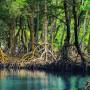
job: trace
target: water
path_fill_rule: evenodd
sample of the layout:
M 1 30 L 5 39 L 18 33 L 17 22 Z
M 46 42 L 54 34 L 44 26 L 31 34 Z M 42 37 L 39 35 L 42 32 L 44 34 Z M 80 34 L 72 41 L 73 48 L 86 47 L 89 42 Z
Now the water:
M 74 75 L 76 76 L 72 75 L 71 76 L 65 75 L 60 75 L 56 76 L 58 75 L 49 74 L 44 72 L 37 71 L 31 72 L 33 71 L 27 71 L 23 70 L 17 71 L 9 70 L 11 71 L 4 70 L 2 71 L 0 71 L 0 90 L 79 90 L 84 87 L 87 81 L 88 79 L 88 81 L 90 80 L 90 76 L 88 76 Z

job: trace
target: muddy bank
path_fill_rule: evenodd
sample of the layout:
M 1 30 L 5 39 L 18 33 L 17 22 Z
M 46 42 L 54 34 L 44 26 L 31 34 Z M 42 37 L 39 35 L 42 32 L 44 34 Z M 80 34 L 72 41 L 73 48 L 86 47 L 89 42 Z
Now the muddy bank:
M 81 73 L 85 73 L 90 74 L 90 65 L 84 64 L 86 65 L 82 65 L 79 61 L 79 63 L 71 62 L 65 62 L 61 60 L 60 61 L 56 61 L 49 63 L 50 62 L 40 61 L 41 62 L 37 61 L 39 62 L 33 61 L 31 61 L 27 63 L 28 62 L 24 63 L 16 63 L 12 62 L 11 64 L 11 62 L 7 63 L 4 63 L 0 62 L 0 69 L 5 69 L 3 68 L 10 69 L 19 69 L 34 70 L 43 70 L 49 72 L 64 73 L 75 73 L 73 74 L 79 73 L 77 74 Z

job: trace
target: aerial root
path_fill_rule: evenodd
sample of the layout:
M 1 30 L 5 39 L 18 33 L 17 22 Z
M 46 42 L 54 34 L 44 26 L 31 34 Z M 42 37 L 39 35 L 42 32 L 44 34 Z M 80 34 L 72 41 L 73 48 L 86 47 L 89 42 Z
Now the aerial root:
M 1 48 L 0 49 L 0 58 L 1 62 L 7 62 L 9 59 L 9 57 L 5 54 Z
M 38 46 L 34 49 L 35 50 L 24 55 L 21 59 L 23 61 L 28 61 L 32 60 L 30 61 L 42 60 L 43 62 L 43 60 L 47 62 L 47 61 L 51 62 L 50 61 L 56 60 L 56 57 L 55 57 L 53 52 L 47 48 L 47 52 L 45 49 L 46 48 L 42 46 L 45 44 L 43 44 Z M 48 43 L 47 45 L 49 46 Z

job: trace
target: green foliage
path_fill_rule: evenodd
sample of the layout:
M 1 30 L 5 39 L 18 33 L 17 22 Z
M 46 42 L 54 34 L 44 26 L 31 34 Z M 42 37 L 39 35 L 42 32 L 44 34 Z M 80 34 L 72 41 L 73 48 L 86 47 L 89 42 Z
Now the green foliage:
M 31 33 L 30 32 L 32 24 L 31 22 L 30 24 L 30 17 L 32 17 L 33 16 L 36 21 L 34 24 L 34 29 L 37 29 L 37 21 L 38 23 L 38 40 L 38 44 L 42 44 L 43 42 L 42 38 L 43 36 L 44 25 L 45 8 L 45 0 L 5 0 L 4 2 L 4 0 L 0 2 L 0 32 L 3 31 L 10 31 L 11 26 L 13 26 L 15 22 L 14 30 L 15 28 L 15 36 L 18 32 L 20 28 L 20 30 L 19 37 L 17 38 L 21 37 L 22 31 L 23 30 L 25 31 L 27 36 L 27 40 L 25 42 L 25 37 L 23 34 L 24 41 L 26 46 L 28 46 L 28 42 L 29 43 L 31 38 L 30 37 Z M 48 42 L 49 40 L 51 44 L 51 39 L 50 34 L 53 34 L 55 36 L 52 44 L 54 45 L 54 49 L 55 49 L 59 50 L 57 49 L 61 48 L 64 43 L 64 42 L 66 35 L 67 32 L 66 31 L 65 13 L 64 11 L 63 0 L 47 0 L 47 11 L 48 25 L 49 28 L 48 33 Z M 74 22 L 72 12 L 72 7 L 73 5 L 71 0 L 67 0 L 68 2 L 67 1 L 69 8 L 68 10 L 70 14 L 70 30 L 71 36 L 70 43 L 74 43 Z M 90 0 L 82 0 L 82 3 L 77 0 L 77 6 L 76 4 L 77 10 L 76 8 L 78 17 L 81 11 L 85 11 L 90 9 Z M 80 25 L 80 30 L 78 32 L 79 42 L 82 38 L 84 30 L 83 27 L 84 19 L 85 19 L 82 14 Z M 88 28 L 87 29 L 87 34 L 85 36 L 83 40 L 83 44 L 87 45 L 88 43 L 89 35 L 88 33 L 90 33 L 89 28 L 90 30 L 90 24 L 87 24 Z M 52 23 L 55 18 L 56 23 L 56 27 L 55 25 L 53 32 L 51 33 L 50 29 L 52 25 Z M 20 16 L 22 16 L 21 23 L 20 21 Z M 21 42 L 19 39 L 16 41 Z M 77 8 L 81 7 L 80 8 L 80 9 Z M 28 24 L 29 22 L 30 26 Z M 39 11 L 38 9 L 39 6 Z M 59 25 L 59 29 L 58 27 Z M 57 31 L 57 35 L 56 33 Z M 21 24 L 21 27 L 20 25 Z
M 83 6 L 82 4 L 80 8 L 82 10 L 90 10 L 90 0 L 84 0 L 83 2 Z
M 15 16 L 19 15 L 23 12 L 22 11 L 26 5 L 27 5 L 26 0 L 15 0 L 10 4 L 9 9 L 10 13 L 14 15 Z

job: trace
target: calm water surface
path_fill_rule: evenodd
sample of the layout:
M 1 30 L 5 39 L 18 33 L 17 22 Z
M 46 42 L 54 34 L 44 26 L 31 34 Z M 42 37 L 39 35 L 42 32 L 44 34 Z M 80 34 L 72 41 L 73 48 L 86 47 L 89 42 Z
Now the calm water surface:
M 64 75 L 60 75 L 56 76 L 58 75 L 49 74 L 44 72 L 37 71 L 31 72 L 33 71 L 27 71 L 23 70 L 17 71 L 9 70 L 11 71 L 4 70 L 2 71 L 0 71 L 0 90 L 79 90 L 84 87 L 87 81 L 88 79 L 88 81 L 90 80 L 90 76 L 86 76 L 76 75 L 77 76 L 71 75 L 72 76 Z

